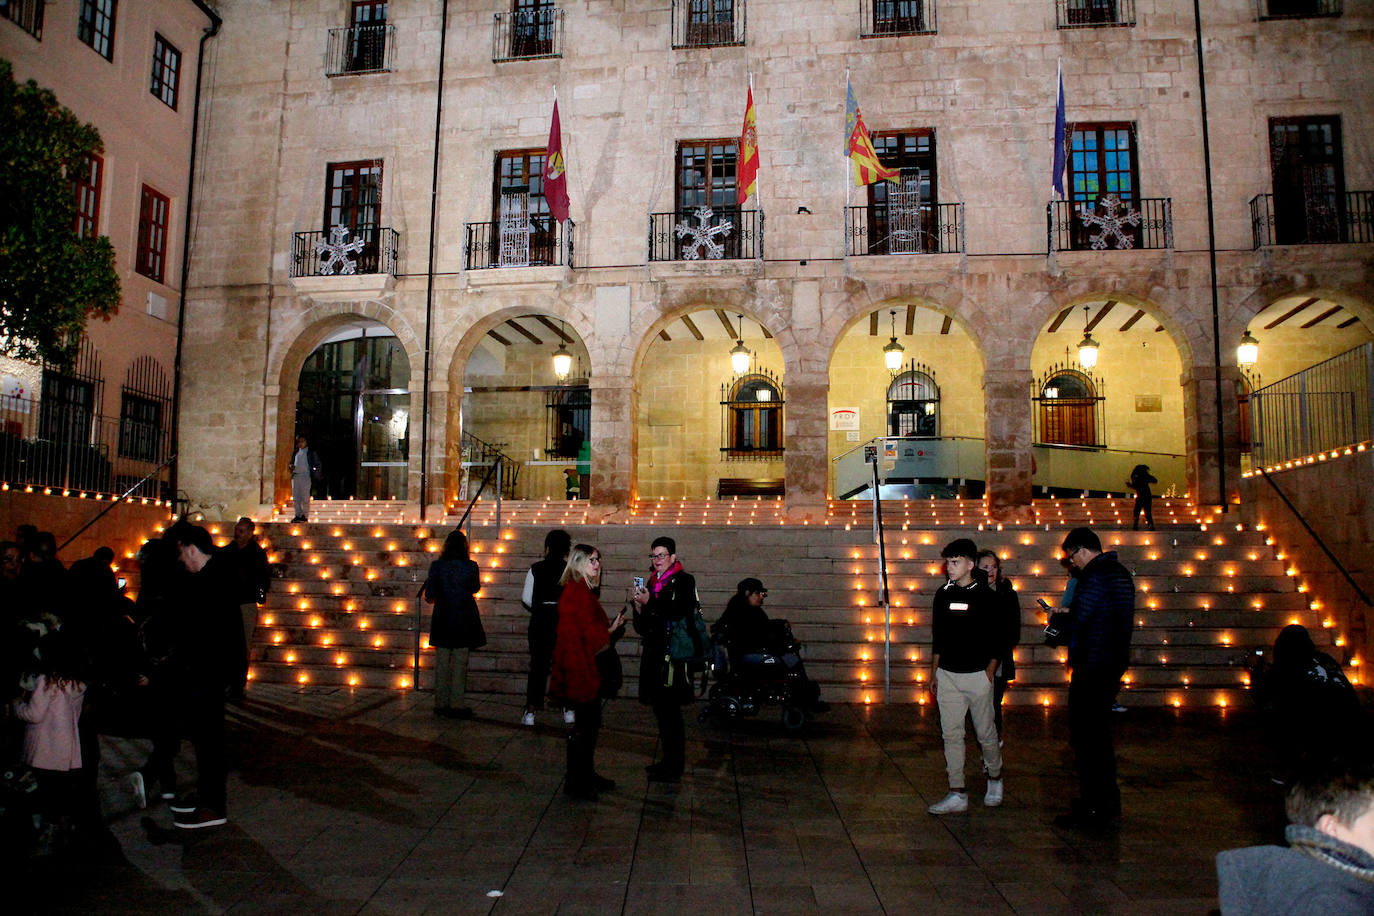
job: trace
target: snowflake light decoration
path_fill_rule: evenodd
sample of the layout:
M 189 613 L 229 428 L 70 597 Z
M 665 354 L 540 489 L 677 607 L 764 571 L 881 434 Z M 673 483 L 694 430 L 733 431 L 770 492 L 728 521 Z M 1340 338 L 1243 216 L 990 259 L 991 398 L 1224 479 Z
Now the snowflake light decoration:
M 1079 215 L 1085 226 L 1097 226 L 1102 232 L 1090 236 L 1091 250 L 1102 250 L 1107 248 L 1107 239 L 1111 236 L 1117 249 L 1133 249 L 1133 239 L 1123 231 L 1123 226 L 1139 226 L 1141 222 L 1141 212 L 1126 205 L 1123 213 L 1118 215 L 1116 211 L 1123 205 L 1120 199 L 1112 194 L 1096 200 L 1101 212 L 1084 209 Z
M 674 230 L 678 240 L 691 236 L 691 241 L 683 248 L 683 259 L 688 260 L 696 260 L 701 258 L 701 248 L 705 249 L 707 259 L 722 259 L 724 255 L 724 246 L 715 241 L 715 237 L 728 238 L 733 228 L 731 220 L 724 220 L 717 226 L 708 225 L 714 213 L 708 206 L 698 206 L 694 212 L 699 225 L 690 227 L 685 221 L 674 225 Z
M 337 264 L 339 275 L 356 275 L 357 264 L 347 255 L 360 253 L 366 244 L 362 238 L 346 241 L 349 230 L 345 226 L 335 226 L 330 229 L 330 238 L 327 242 L 322 240 L 315 243 L 314 250 L 317 255 L 325 256 L 319 264 L 318 275 L 333 275 Z

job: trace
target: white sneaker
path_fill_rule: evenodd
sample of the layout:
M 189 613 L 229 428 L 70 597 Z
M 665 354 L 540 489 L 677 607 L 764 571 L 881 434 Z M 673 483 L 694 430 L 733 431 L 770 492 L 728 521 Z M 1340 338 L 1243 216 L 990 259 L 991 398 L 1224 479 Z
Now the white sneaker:
M 523 726 L 533 726 L 535 723 L 535 717 L 533 712 L 527 711 L 523 713 L 521 720 Z
M 563 715 L 565 724 L 573 724 L 575 721 L 575 712 L 571 709 L 565 709 Z
M 968 809 L 967 794 L 951 791 L 940 801 L 928 807 L 928 813 L 936 815 L 964 812 Z
M 139 809 L 146 809 L 147 805 L 147 801 L 145 783 L 143 776 L 140 771 L 135 771 L 129 775 L 128 780 L 129 785 L 134 797 L 136 804 Z
M 989 779 L 983 802 L 986 807 L 996 807 L 1002 805 L 1004 792 L 1003 779 Z

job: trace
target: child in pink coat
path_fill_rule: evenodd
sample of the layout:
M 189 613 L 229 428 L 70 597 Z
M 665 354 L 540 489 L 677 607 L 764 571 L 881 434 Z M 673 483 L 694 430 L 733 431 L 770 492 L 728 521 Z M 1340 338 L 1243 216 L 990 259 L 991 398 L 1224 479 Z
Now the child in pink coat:
M 48 835 L 70 822 L 76 800 L 78 776 L 82 763 L 78 724 L 81 715 L 86 685 L 73 675 L 62 651 L 55 643 L 44 647 L 42 670 L 32 691 L 13 704 L 14 715 L 26 723 L 21 756 L 23 761 L 34 769 L 38 784 L 39 801 Z

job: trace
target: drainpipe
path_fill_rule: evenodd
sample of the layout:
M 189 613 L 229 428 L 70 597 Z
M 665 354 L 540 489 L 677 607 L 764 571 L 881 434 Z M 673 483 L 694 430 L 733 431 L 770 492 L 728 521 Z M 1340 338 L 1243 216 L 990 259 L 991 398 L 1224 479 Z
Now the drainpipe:
M 184 211 L 185 219 L 180 272 L 176 344 L 174 362 L 174 379 L 170 441 L 174 452 L 169 472 L 169 484 L 175 506 L 179 483 L 179 431 L 181 384 L 181 371 L 184 340 L 186 297 L 189 273 L 189 256 L 192 228 L 192 212 L 198 137 L 203 63 L 207 41 L 218 34 L 222 25 L 222 18 L 202 0 L 193 0 L 194 4 L 210 21 L 199 42 L 194 99 L 190 157 L 188 167 L 188 179 Z
M 435 257 L 438 202 L 438 186 L 443 93 L 448 19 L 448 0 L 443 0 L 442 6 L 434 130 L 429 230 L 423 362 L 420 476 L 420 520 L 425 522 L 428 487 L 428 434 L 430 409 L 432 323 L 435 276 Z
M 1193 0 L 1204 164 L 1205 191 L 1208 221 L 1208 242 L 1213 340 L 1214 383 L 1219 491 L 1222 513 L 1230 510 L 1226 486 L 1226 452 L 1222 406 L 1222 395 L 1220 365 L 1221 357 L 1219 334 L 1219 308 L 1213 190 L 1202 28 L 1200 10 L 1200 0 Z

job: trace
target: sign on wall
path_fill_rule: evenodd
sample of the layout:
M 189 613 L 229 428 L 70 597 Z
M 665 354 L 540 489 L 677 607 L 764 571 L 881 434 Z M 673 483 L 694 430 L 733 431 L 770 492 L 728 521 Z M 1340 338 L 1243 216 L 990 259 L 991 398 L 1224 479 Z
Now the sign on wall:
M 859 410 L 855 408 L 836 408 L 831 411 L 830 431 L 859 431 Z

